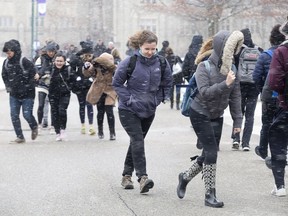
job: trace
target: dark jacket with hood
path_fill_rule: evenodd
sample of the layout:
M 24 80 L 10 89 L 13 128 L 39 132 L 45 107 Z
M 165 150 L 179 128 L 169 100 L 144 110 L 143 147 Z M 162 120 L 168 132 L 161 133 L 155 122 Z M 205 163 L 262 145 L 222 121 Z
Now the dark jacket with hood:
M 156 113 L 156 108 L 160 103 L 166 99 L 170 98 L 170 89 L 172 85 L 172 75 L 169 63 L 167 62 L 166 68 L 162 77 L 161 72 L 160 62 L 159 58 L 157 54 L 151 57 L 152 58 L 147 58 L 140 54 L 138 49 L 135 53 L 137 56 L 137 60 L 135 68 L 129 79 L 127 81 L 127 70 L 129 62 L 131 57 L 128 57 L 119 63 L 112 84 L 116 92 L 119 97 L 119 104 L 118 108 L 131 111 L 141 118 L 147 118 L 151 116 Z
M 213 37 L 213 50 L 211 55 L 208 60 L 210 64 L 210 71 L 207 70 L 204 63 L 202 61 L 198 66 L 195 75 L 197 86 L 199 91 L 195 98 L 191 104 L 191 108 L 197 112 L 213 119 L 223 116 L 224 111 L 229 104 L 231 115 L 234 121 L 233 126 L 235 128 L 241 128 L 242 120 L 240 83 L 239 85 L 240 74 L 236 73 L 236 78 L 234 82 L 231 86 L 226 86 L 226 77 L 232 65 L 233 57 L 235 50 L 239 52 L 243 39 L 243 35 L 240 31 L 235 31 L 231 34 L 227 31 L 220 31 Z
M 182 69 L 184 77 L 188 82 L 195 72 L 197 67 L 195 64 L 195 60 L 198 53 L 201 47 L 203 42 L 203 38 L 202 35 L 197 35 L 193 36 L 191 44 L 190 44 L 188 53 L 186 54 L 183 62 Z
M 35 82 L 34 78 L 36 71 L 34 64 L 29 60 L 25 57 L 22 58 L 22 63 L 24 70 L 22 68 L 20 62 L 21 57 L 22 53 L 21 49 L 20 44 L 17 40 L 10 40 L 4 44 L 3 52 L 6 52 L 10 50 L 14 52 L 14 56 L 10 59 L 6 59 L 3 64 L 2 71 L 2 77 L 7 91 L 12 96 L 18 99 L 35 98 Z

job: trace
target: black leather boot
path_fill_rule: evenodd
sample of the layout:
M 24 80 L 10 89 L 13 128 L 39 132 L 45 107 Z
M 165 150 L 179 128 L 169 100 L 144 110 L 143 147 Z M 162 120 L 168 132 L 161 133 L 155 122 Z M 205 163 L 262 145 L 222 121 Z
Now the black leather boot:
M 209 165 L 204 164 L 203 167 L 203 177 L 205 185 L 205 206 L 213 207 L 216 208 L 220 208 L 224 206 L 224 203 L 220 201 L 217 200 L 216 195 L 215 182 L 216 184 L 216 164 L 207 164 Z
M 202 166 L 201 166 L 196 162 L 194 162 L 190 168 L 186 171 L 179 174 L 178 178 L 179 182 L 177 188 L 177 196 L 181 199 L 185 196 L 187 184 L 202 170 Z
M 116 140 L 116 138 L 115 129 L 113 128 L 108 129 L 110 130 L 110 140 Z
M 99 139 L 104 139 L 103 126 L 98 126 L 98 135 Z

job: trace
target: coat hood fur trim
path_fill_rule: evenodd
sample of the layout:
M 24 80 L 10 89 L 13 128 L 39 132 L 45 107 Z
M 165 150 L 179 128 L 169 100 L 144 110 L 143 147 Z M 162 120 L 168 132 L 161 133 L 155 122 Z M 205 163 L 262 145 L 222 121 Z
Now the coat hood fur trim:
M 109 70 L 109 71 L 113 71 L 117 68 L 116 67 L 114 63 L 114 59 L 112 55 L 107 53 L 104 53 L 102 54 L 98 57 L 92 60 L 92 64 L 97 64 L 95 65 L 99 64 L 103 67 Z
M 205 41 L 204 42 L 201 47 L 197 55 L 195 60 L 195 64 L 198 65 L 205 57 L 209 57 L 211 54 L 213 50 L 213 38 L 210 38 Z
M 244 36 L 242 32 L 240 31 L 233 31 L 229 36 L 226 42 L 223 50 L 222 61 L 222 65 L 220 71 L 221 74 L 226 75 L 227 75 L 230 70 L 232 66 L 232 62 L 235 54 L 236 56 L 240 51 L 242 45 L 244 41 Z

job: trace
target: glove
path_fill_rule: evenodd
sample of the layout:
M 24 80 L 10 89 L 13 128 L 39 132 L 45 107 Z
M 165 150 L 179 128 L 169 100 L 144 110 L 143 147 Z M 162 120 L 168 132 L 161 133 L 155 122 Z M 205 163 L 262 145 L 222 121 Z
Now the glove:
M 85 62 L 84 65 L 84 69 L 88 69 L 90 67 L 91 63 L 89 62 Z

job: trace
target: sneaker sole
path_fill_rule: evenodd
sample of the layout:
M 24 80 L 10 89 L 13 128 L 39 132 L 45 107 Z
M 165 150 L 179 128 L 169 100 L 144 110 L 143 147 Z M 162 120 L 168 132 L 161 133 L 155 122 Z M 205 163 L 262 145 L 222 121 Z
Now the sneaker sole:
M 237 150 L 235 151 L 239 150 L 239 144 L 232 144 L 232 150 Z
M 153 189 L 154 183 L 152 180 L 148 179 L 146 182 L 146 183 L 140 192 L 141 193 L 145 193 L 149 192 L 149 191 L 152 187 Z
M 131 190 L 129 189 L 134 189 L 134 186 L 132 185 L 126 185 L 125 187 L 122 185 L 124 189 Z
M 249 147 L 245 147 L 244 146 L 243 151 L 250 151 L 250 148 Z

